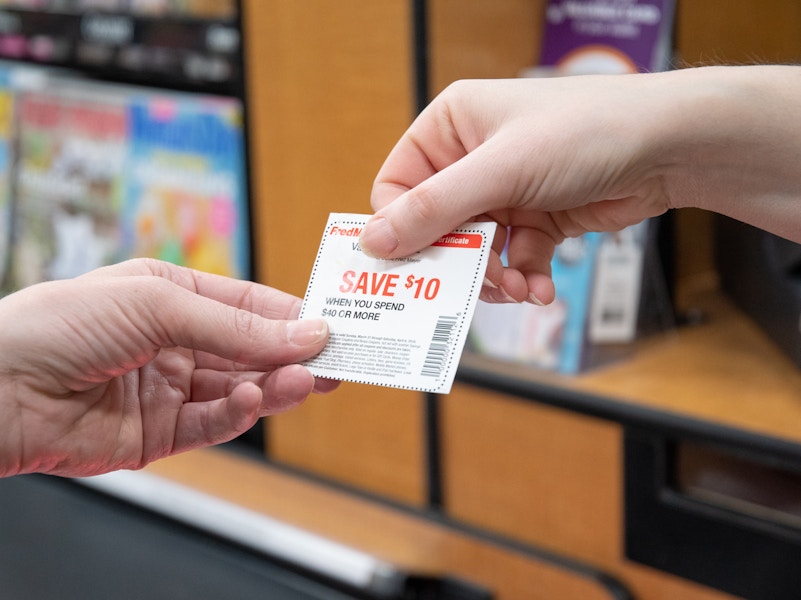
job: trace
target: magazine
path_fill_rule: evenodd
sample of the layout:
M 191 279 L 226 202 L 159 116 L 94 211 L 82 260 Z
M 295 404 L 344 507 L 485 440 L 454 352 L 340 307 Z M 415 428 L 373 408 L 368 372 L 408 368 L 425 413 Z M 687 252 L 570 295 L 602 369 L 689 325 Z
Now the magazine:
M 18 95 L 18 162 L 16 174 L 15 224 L 12 248 L 12 279 L 15 289 L 45 280 L 73 277 L 120 259 L 119 248 L 119 213 L 121 205 L 121 184 L 127 152 L 127 124 L 124 104 L 113 96 L 72 94 L 68 92 L 28 91 Z
M 13 166 L 14 104 L 15 96 L 11 79 L 12 75 L 10 70 L 0 65 L 0 297 L 5 292 L 8 286 L 7 277 L 9 270 L 12 224 L 12 210 L 11 179 Z
M 130 155 L 124 212 L 124 248 L 127 255 L 153 257 L 201 270 L 238 278 L 249 277 L 250 266 L 241 108 L 237 101 L 222 99 L 199 99 L 178 95 L 134 96 L 129 107 L 130 129 Z

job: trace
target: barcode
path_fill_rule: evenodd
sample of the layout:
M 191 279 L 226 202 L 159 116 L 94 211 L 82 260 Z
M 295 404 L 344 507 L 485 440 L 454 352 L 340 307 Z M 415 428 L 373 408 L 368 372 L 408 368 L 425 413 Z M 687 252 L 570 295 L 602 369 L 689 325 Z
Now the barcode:
M 440 316 L 436 324 L 430 345 L 421 372 L 421 376 L 439 377 L 447 361 L 452 329 L 458 321 L 457 317 L 451 316 Z

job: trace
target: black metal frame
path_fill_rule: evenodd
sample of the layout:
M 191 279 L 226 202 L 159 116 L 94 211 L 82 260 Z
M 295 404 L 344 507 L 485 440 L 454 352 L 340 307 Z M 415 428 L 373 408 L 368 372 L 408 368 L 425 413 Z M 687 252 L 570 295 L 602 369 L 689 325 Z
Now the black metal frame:
M 627 427 L 625 431 L 625 555 L 632 560 L 715 588 L 749 600 L 787 600 L 801 598 L 801 530 L 725 506 L 709 503 L 683 493 L 674 486 L 675 457 L 679 445 L 690 438 L 651 429 Z M 736 456 L 746 453 L 756 460 L 775 464 L 776 457 L 733 440 L 728 443 L 715 443 L 715 449 Z M 799 462 L 788 463 L 789 468 L 797 470 Z

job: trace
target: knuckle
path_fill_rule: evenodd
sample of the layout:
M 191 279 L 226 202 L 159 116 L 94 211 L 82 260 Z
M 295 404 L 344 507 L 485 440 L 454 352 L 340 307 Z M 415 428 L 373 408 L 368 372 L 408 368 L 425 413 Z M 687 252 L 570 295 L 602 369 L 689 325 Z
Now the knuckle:
M 254 335 L 257 325 L 256 315 L 249 311 L 242 309 L 236 309 L 233 313 L 233 327 L 237 334 L 248 336 Z
M 441 200 L 440 195 L 432 186 L 421 184 L 416 187 L 413 192 L 409 193 L 406 208 L 414 223 L 430 223 L 437 218 L 437 207 Z

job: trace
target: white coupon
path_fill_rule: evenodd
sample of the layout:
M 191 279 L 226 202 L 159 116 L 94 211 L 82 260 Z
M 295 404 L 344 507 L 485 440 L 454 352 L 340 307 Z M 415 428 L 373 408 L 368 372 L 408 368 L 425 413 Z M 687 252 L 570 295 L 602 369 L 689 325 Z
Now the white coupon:
M 402 259 L 375 259 L 363 253 L 359 244 L 359 236 L 370 215 L 339 213 L 332 213 L 326 226 L 300 313 L 300 318 L 324 317 L 329 323 L 330 339 L 324 350 L 305 364 L 315 376 L 434 393 L 449 393 L 453 382 L 483 281 L 496 224 L 492 221 L 465 224 L 423 250 Z

